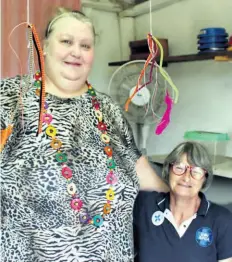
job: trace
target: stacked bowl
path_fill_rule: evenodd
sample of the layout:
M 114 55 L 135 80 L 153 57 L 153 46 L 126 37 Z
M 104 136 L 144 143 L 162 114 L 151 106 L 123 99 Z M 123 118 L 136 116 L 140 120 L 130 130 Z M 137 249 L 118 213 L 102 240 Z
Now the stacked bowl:
M 200 30 L 200 32 L 197 37 L 198 37 L 198 47 L 199 53 L 214 52 L 222 51 L 227 49 L 228 45 L 228 35 L 225 29 L 226 28 L 215 28 L 211 27 L 213 28 L 204 28 Z

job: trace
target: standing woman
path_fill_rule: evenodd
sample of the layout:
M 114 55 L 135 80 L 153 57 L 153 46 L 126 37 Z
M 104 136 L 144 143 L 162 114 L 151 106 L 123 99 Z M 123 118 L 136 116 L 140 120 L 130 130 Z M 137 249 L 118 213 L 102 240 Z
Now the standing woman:
M 92 261 L 119 262 L 133 261 L 132 207 L 139 188 L 143 189 L 166 190 L 167 188 L 150 167 L 146 159 L 141 155 L 135 146 L 131 130 L 120 109 L 108 96 L 96 92 L 87 81 L 88 76 L 92 67 L 94 55 L 94 28 L 90 20 L 83 14 L 77 11 L 71 11 L 64 9 L 59 9 L 57 13 L 47 26 L 44 44 L 46 101 L 44 107 L 42 132 L 37 137 L 39 106 L 40 73 L 35 74 L 35 80 L 29 84 L 30 76 L 3 79 L 1 85 L 1 129 L 5 129 L 8 125 L 13 124 L 13 130 L 2 152 L 1 171 L 1 211 L 2 220 L 1 261 L 20 262 L 50 262 L 69 261 L 88 262 Z M 24 91 L 23 104 L 23 127 L 21 110 L 17 110 L 21 87 Z M 12 113 L 16 108 L 16 113 L 12 119 Z

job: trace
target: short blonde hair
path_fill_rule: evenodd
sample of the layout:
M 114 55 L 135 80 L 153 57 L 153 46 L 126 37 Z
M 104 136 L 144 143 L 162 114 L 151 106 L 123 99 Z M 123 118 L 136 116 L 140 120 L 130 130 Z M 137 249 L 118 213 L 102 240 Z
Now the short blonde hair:
M 93 32 L 95 38 L 95 30 L 92 22 L 90 18 L 89 18 L 83 13 L 77 10 L 72 10 L 67 8 L 59 7 L 56 12 L 55 14 L 48 24 L 45 33 L 45 38 L 48 38 L 52 31 L 53 27 L 53 26 L 58 19 L 65 17 L 73 17 L 77 19 L 77 20 L 83 22 L 88 23 L 91 25 Z

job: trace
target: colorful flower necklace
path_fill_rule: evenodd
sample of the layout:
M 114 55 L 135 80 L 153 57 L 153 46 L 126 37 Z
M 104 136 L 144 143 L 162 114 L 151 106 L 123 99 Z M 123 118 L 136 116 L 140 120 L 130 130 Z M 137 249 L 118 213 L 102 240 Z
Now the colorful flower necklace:
M 72 209 L 79 212 L 80 222 L 86 224 L 92 224 L 97 227 L 99 227 L 103 224 L 105 215 L 110 214 L 112 207 L 112 201 L 114 200 L 115 194 L 114 190 L 112 186 L 117 183 L 117 178 L 113 170 L 117 167 L 113 158 L 113 151 L 109 144 L 111 139 L 107 133 L 107 127 L 103 120 L 103 116 L 100 110 L 100 104 L 96 97 L 96 93 L 92 86 L 88 82 L 88 93 L 92 98 L 92 104 L 96 117 L 98 121 L 97 127 L 101 132 L 101 139 L 103 143 L 105 143 L 104 151 L 107 156 L 107 166 L 109 171 L 106 177 L 106 181 L 110 186 L 106 193 L 106 201 L 103 207 L 101 214 L 97 214 L 92 217 L 87 211 L 83 209 L 83 203 L 77 194 L 77 187 L 72 181 L 73 174 L 71 168 L 67 164 L 68 159 L 66 153 L 62 151 L 62 141 L 57 138 L 58 131 L 52 124 L 53 117 L 48 111 L 48 104 L 45 100 L 43 114 L 43 121 L 47 126 L 46 130 L 46 134 L 51 138 L 51 146 L 56 152 L 55 158 L 57 162 L 59 162 L 61 166 L 61 175 L 66 179 L 67 183 L 67 191 L 70 196 L 70 205 Z M 37 88 L 36 93 L 39 97 L 40 93 L 41 81 L 41 73 L 37 71 L 34 76 L 35 80 L 34 84 Z

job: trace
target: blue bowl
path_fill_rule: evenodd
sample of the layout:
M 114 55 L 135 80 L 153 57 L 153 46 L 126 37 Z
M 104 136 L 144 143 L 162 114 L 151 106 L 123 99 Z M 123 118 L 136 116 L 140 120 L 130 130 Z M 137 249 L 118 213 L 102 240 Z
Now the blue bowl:
M 201 50 L 197 53 L 200 54 L 213 53 L 217 52 L 224 51 L 226 50 L 223 48 L 219 48 L 215 49 L 211 49 Z
M 202 44 L 213 43 L 223 43 L 228 42 L 228 39 L 224 37 L 220 37 L 220 36 L 218 37 L 204 37 L 198 40 L 198 44 Z
M 200 30 L 199 35 L 222 35 L 226 34 L 226 30 L 225 28 L 215 27 L 210 27 L 208 28 L 204 28 Z
M 202 44 L 198 46 L 198 49 L 202 50 L 206 49 L 217 48 L 222 48 L 226 49 L 228 47 L 228 43 L 211 43 L 209 44 Z
M 222 37 L 227 38 L 228 36 L 228 34 L 226 33 L 221 34 L 217 33 L 219 34 L 199 34 L 197 37 L 201 39 L 201 38 L 205 38 L 218 37 Z

